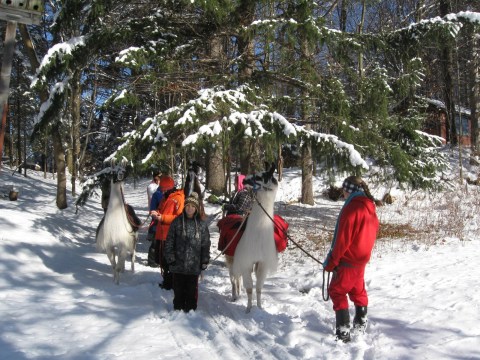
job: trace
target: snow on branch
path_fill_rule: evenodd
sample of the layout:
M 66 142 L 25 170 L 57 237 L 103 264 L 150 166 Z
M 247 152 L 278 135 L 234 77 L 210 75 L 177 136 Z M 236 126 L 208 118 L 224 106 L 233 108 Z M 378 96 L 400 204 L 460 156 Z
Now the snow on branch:
M 53 46 L 49 49 L 47 53 L 42 60 L 41 64 L 37 70 L 37 75 L 45 72 L 45 69 L 50 67 L 57 62 L 63 62 L 67 56 L 71 56 L 75 49 L 80 47 L 85 46 L 85 36 L 81 36 L 77 37 L 74 37 L 65 42 L 57 44 Z M 39 79 L 35 77 L 32 82 L 31 87 L 35 87 L 36 83 Z
M 146 119 L 139 129 L 123 136 L 125 142 L 108 159 L 113 158 L 129 144 L 137 140 L 152 146 L 141 162 L 145 164 L 154 154 L 159 144 L 166 144 L 180 133 L 185 134 L 185 138 L 182 142 L 182 147 L 195 146 L 200 141 L 210 138 L 216 138 L 224 133 L 242 131 L 244 137 L 257 138 L 282 135 L 285 140 L 310 140 L 313 146 L 329 144 L 333 147 L 332 151 L 341 155 L 346 155 L 353 166 L 360 166 L 368 170 L 368 165 L 353 145 L 340 141 L 337 136 L 319 133 L 292 123 L 279 113 L 269 110 L 266 104 L 254 104 L 259 100 L 253 90 L 245 85 L 238 88 L 229 90 L 212 88 L 200 90 L 198 97 L 183 104 L 158 113 L 155 117 Z

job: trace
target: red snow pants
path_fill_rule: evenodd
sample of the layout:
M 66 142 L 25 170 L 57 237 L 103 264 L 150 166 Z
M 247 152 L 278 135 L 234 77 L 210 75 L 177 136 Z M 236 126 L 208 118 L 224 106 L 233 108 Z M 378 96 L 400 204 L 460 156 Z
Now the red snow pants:
M 356 306 L 368 306 L 368 297 L 364 280 L 365 266 L 353 267 L 346 265 L 341 265 L 337 267 L 336 272 L 332 278 L 328 291 L 333 303 L 333 310 L 337 311 L 349 308 L 347 295 Z

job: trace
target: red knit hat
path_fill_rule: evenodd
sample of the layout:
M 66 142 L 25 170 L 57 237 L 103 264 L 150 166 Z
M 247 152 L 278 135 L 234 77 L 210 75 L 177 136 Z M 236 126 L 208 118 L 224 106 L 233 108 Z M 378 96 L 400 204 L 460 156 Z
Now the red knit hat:
M 162 192 L 165 192 L 173 188 L 174 188 L 175 184 L 173 179 L 171 177 L 167 176 L 162 176 L 160 180 L 160 187 Z

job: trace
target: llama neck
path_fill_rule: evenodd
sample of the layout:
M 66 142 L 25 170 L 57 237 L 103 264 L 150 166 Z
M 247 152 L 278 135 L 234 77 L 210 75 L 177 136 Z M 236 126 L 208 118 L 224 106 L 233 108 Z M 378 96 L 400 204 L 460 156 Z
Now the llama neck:
M 120 206 L 123 206 L 123 202 L 122 187 L 121 182 L 116 182 L 118 183 L 112 183 L 111 186 L 111 191 L 110 195 L 108 208 L 116 208 Z
M 257 200 L 266 212 L 271 216 L 273 216 L 274 209 L 274 205 L 276 193 L 276 189 L 272 191 L 261 191 L 257 192 L 256 196 Z M 259 210 L 263 212 L 263 211 L 264 210 L 260 209 Z M 257 205 L 259 204 L 254 203 Z

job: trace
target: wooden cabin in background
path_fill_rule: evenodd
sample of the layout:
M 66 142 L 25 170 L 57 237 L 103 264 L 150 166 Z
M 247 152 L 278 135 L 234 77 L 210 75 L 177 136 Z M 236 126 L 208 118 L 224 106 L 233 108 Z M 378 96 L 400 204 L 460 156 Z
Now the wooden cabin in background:
M 424 131 L 430 134 L 442 137 L 446 144 L 447 134 L 447 116 L 445 104 L 439 100 L 427 99 L 428 106 L 427 111 L 427 119 L 425 123 Z M 471 111 L 465 108 L 457 107 L 455 123 L 456 122 L 457 135 L 459 136 L 459 144 L 466 146 L 470 146 L 471 142 L 470 133 L 471 135 Z

